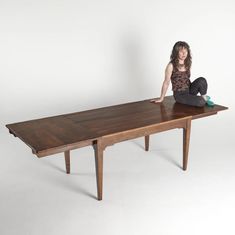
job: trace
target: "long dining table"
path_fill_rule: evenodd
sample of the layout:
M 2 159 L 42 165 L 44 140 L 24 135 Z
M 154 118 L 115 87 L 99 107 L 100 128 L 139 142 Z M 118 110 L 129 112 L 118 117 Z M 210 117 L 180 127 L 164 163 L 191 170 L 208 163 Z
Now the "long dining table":
M 144 137 L 145 141 L 145 150 L 149 151 L 149 143 L 150 135 L 160 132 L 166 131 L 177 128 L 183 128 L 183 170 L 187 170 L 191 124 L 192 120 L 217 114 L 220 111 L 228 109 L 229 108 L 217 104 L 213 107 L 203 106 L 205 107 L 195 107 L 176 103 L 173 96 L 166 96 L 162 103 L 151 103 L 150 99 L 116 105 L 72 113 L 49 117 L 9 124 L 6 125 L 10 133 L 22 140 L 27 145 L 31 148 L 33 153 L 39 158 L 59 153 L 64 153 L 66 170 L 68 175 L 70 172 L 70 151 L 85 146 L 92 146 L 94 149 L 96 171 L 97 189 L 97 199 L 102 201 L 103 181 L 103 157 L 105 148 L 119 142 L 136 138 Z

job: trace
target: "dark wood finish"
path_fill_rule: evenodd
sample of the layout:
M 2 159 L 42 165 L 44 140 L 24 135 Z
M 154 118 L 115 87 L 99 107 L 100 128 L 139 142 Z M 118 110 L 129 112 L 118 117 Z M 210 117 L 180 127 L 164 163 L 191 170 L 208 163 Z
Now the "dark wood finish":
M 90 139 L 92 140 L 88 140 L 75 143 L 69 144 L 48 149 L 36 152 L 35 150 L 31 151 L 35 154 L 40 158 L 43 157 L 50 155 L 59 153 L 64 152 L 69 150 L 73 150 L 79 148 L 91 145 L 93 145 L 94 139 Z
M 102 140 L 98 139 L 96 144 L 94 145 L 95 155 L 95 162 L 96 170 L 97 188 L 97 196 L 98 200 L 102 200 L 103 181 L 103 149 Z
M 141 101 L 100 108 L 86 111 L 50 117 L 10 124 L 6 125 L 12 135 L 18 137 L 30 147 L 35 155 L 42 157 L 61 152 L 65 152 L 66 172 L 70 173 L 70 150 L 90 145 L 94 147 L 95 151 L 97 181 L 98 199 L 102 200 L 103 168 L 103 152 L 106 147 L 118 142 L 139 137 L 145 136 L 145 150 L 148 151 L 149 147 L 149 137 L 151 134 L 176 128 L 183 128 L 183 169 L 186 170 L 188 159 L 191 119 L 195 119 L 217 114 L 217 112 L 227 109 L 227 107 L 216 105 L 213 107 L 203 107 L 199 108 L 175 103 L 174 98 L 171 96 L 165 97 L 164 102 L 156 104 L 150 102 L 150 99 Z
M 66 151 L 64 152 L 65 158 L 66 172 L 68 174 L 70 174 L 70 151 Z
M 188 160 L 189 144 L 190 138 L 191 126 L 191 122 L 192 121 L 188 120 L 187 119 L 186 126 L 187 127 L 183 128 L 183 170 L 186 170 L 187 168 Z
M 103 152 L 106 147 L 114 144 L 119 142 L 135 138 L 145 135 L 150 136 L 148 135 L 163 131 L 170 130 L 176 128 L 182 128 L 186 131 L 187 135 L 187 138 L 185 138 L 184 147 L 185 150 L 183 156 L 184 168 L 186 169 L 187 165 L 188 151 L 187 151 L 189 147 L 189 141 L 190 129 L 191 117 L 183 117 L 185 118 L 181 118 L 173 120 L 158 124 L 150 125 L 151 126 L 137 128 L 130 130 L 118 133 L 107 135 L 102 137 L 97 140 L 97 144 L 94 145 L 95 152 L 96 166 L 97 189 L 98 195 L 98 200 L 102 200 L 102 195 L 103 173 Z
M 91 145 L 93 141 L 100 137 L 114 133 L 122 132 L 136 128 L 143 127 L 164 122 L 183 117 L 192 116 L 192 119 L 199 118 L 215 114 L 219 111 L 227 109 L 227 107 L 216 105 L 212 108 L 207 106 L 201 108 L 188 106 L 175 103 L 173 97 L 165 97 L 163 104 L 156 104 L 152 103 L 147 100 L 101 108 L 97 109 L 74 113 L 39 119 L 6 125 L 10 132 L 24 141 L 33 151 L 33 153 L 39 156 L 45 156 L 79 147 L 82 141 L 82 146 Z
M 141 127 L 129 130 L 111 134 L 110 135 L 106 135 L 102 137 L 102 141 L 104 146 L 109 146 L 119 142 L 128 140 L 148 135 L 173 129 L 176 128 L 187 128 L 186 124 L 188 120 L 191 120 L 191 116 L 188 117 L 180 118 L 160 123 L 151 125 L 145 127 Z
M 149 135 L 148 135 L 146 136 L 145 137 L 145 151 L 149 151 Z

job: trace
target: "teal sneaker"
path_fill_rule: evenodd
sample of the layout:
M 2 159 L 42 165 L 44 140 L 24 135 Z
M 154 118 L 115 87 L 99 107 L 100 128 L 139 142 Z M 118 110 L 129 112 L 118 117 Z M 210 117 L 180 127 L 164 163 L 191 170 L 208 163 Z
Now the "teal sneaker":
M 214 102 L 209 99 L 208 99 L 206 103 L 206 105 L 210 107 L 214 107 L 215 103 L 214 105 Z

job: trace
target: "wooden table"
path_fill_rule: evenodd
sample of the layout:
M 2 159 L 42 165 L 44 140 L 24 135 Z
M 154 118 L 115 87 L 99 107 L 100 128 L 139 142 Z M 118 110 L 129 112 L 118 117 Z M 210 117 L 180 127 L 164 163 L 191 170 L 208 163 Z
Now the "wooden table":
M 19 138 L 33 150 L 31 151 L 40 158 L 46 156 L 62 152 L 64 152 L 66 168 L 67 173 L 70 174 L 70 150 L 90 145 L 94 147 L 95 154 L 96 170 L 97 188 L 98 200 L 102 200 L 103 168 L 103 153 L 106 147 L 122 141 L 144 136 L 145 138 L 145 150 L 148 151 L 149 147 L 149 136 L 155 133 L 177 128 L 183 128 L 183 170 L 187 169 L 190 134 L 191 122 L 192 119 L 201 118 L 215 114 L 219 111 L 227 109 L 227 107 L 216 105 L 213 107 L 194 107 L 175 103 L 173 96 L 167 96 L 162 103 L 155 104 L 150 102 L 150 100 L 146 100 L 106 107 L 85 111 L 33 120 L 6 125 L 10 133 Z

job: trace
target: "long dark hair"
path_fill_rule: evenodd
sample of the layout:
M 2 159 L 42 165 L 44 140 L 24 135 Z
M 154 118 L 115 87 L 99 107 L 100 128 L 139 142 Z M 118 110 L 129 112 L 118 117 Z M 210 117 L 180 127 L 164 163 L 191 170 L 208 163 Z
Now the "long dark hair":
M 191 66 L 192 62 L 192 58 L 190 48 L 188 44 L 189 43 L 187 43 L 183 41 L 179 41 L 177 42 L 176 42 L 172 50 L 171 56 L 170 57 L 170 61 L 173 65 L 173 66 L 175 69 L 179 67 L 179 59 L 178 61 L 179 50 L 183 48 L 187 49 L 188 53 L 188 54 L 184 62 L 186 70 L 189 71 L 190 71 Z

